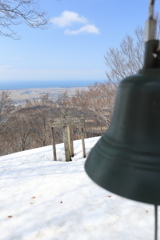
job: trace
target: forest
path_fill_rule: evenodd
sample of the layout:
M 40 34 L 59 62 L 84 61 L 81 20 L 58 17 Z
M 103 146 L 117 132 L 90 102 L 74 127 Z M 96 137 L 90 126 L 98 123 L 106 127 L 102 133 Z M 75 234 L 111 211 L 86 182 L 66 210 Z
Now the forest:
M 96 83 L 92 86 L 89 86 L 87 91 L 77 89 L 74 96 L 69 97 L 69 90 L 60 95 L 57 100 L 53 100 L 49 95 L 49 93 L 42 95 L 39 99 L 33 100 L 26 100 L 22 107 L 15 108 L 10 91 L 2 91 L 0 95 L 0 155 L 4 155 L 12 153 L 40 147 L 50 145 L 52 144 L 51 129 L 49 122 L 55 118 L 60 118 L 62 114 L 62 109 L 65 109 L 66 116 L 79 116 L 83 115 L 85 118 L 85 138 L 87 138 L 102 135 L 109 125 L 112 116 L 113 106 L 115 98 L 115 85 L 107 82 L 102 83 Z M 55 137 L 56 143 L 61 143 L 63 140 L 62 128 L 55 128 Z M 81 133 L 78 126 L 73 126 L 74 136 L 74 140 L 81 138 Z

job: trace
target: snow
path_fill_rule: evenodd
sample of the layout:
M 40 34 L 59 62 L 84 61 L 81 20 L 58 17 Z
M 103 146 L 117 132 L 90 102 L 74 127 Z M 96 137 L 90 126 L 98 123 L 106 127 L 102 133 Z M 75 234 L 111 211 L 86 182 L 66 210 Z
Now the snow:
M 149 240 L 154 238 L 154 206 L 129 200 L 116 195 L 103 189 L 90 180 L 84 169 L 84 165 L 85 159 L 82 158 L 81 140 L 74 141 L 75 157 L 73 157 L 71 162 L 64 162 L 64 144 L 56 144 L 58 161 L 53 161 L 53 157 L 52 146 L 45 147 L 29 150 L 0 157 L 0 240 L 129 240 L 142 239 Z M 87 155 L 99 138 L 95 138 L 85 139 Z

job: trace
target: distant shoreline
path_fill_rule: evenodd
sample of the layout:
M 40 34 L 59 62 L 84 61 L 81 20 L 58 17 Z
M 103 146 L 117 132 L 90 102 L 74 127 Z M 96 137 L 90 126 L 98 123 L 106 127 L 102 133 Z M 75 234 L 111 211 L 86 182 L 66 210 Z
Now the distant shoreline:
M 64 80 L 50 81 L 52 80 L 41 81 L 35 80 L 37 81 L 10 81 L 0 82 L 0 90 L 16 90 L 23 89 L 40 88 L 69 88 L 82 87 L 86 87 L 92 85 L 97 82 L 100 83 L 102 83 L 107 80 L 103 79 L 105 80 Z

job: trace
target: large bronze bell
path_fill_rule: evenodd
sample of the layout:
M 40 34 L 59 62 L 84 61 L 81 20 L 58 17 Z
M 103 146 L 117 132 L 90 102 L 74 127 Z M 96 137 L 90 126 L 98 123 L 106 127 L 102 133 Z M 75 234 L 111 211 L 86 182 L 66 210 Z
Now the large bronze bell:
M 112 192 L 127 198 L 143 202 L 160 205 L 160 69 L 152 70 L 153 69 L 140 70 L 139 73 L 125 79 L 120 83 L 117 93 L 115 106 L 112 120 L 109 128 L 91 151 L 85 164 L 86 171 L 93 181 L 94 181 L 102 187 Z
M 116 100 L 112 120 L 109 128 L 100 139 L 91 151 L 85 163 L 85 169 L 90 178 L 96 183 L 102 187 L 116 194 L 130 199 L 156 205 L 155 206 L 156 212 L 157 215 L 157 207 L 160 203 L 160 53 L 159 48 L 160 42 L 152 37 L 152 33 L 154 21 L 150 16 L 148 24 L 151 37 L 146 41 L 145 48 L 145 54 L 144 67 L 136 75 L 130 76 L 121 81 L 117 91 Z M 155 239 L 158 238 L 155 233 Z M 151 0 L 152 6 L 154 1 Z

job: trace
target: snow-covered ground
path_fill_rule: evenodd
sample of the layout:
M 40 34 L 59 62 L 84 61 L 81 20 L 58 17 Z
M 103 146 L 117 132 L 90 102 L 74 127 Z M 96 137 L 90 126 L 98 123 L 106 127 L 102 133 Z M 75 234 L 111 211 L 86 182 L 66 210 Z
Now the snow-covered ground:
M 137 240 L 141 239 L 146 240 L 152 240 L 154 235 L 154 209 L 152 205 L 135 202 L 115 195 L 103 189 L 91 181 L 84 170 L 84 165 L 85 159 L 82 158 L 81 141 L 74 141 L 75 157 L 73 157 L 71 162 L 64 162 L 64 148 L 63 144 L 57 144 L 57 149 L 58 161 L 53 161 L 52 150 L 52 146 L 49 146 L 12 154 L 0 157 L 0 240 Z M 87 154 L 96 142 L 98 138 L 85 139 Z

